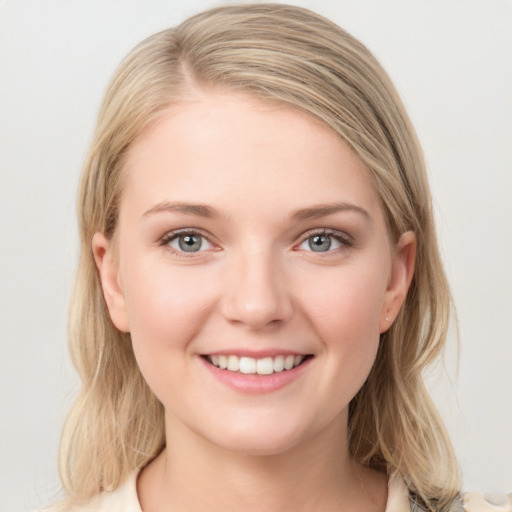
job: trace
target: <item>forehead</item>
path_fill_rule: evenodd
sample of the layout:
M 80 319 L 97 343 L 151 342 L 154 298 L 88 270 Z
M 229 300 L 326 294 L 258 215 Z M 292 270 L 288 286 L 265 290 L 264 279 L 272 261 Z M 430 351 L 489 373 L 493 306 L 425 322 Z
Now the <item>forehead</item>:
M 216 93 L 204 93 L 195 95 L 169 108 L 134 142 L 127 155 L 124 172 L 124 195 L 129 202 L 139 199 L 156 204 L 160 201 L 183 200 L 208 202 L 221 200 L 225 207 L 242 203 L 248 208 L 253 204 L 280 205 L 285 207 L 292 199 L 312 204 L 349 199 L 373 205 L 376 199 L 367 169 L 341 138 L 322 122 L 302 111 L 240 94 Z

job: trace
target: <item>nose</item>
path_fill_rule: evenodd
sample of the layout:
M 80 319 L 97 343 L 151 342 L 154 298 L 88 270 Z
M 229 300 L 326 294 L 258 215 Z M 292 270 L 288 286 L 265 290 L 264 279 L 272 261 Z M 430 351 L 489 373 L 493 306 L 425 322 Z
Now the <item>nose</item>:
M 229 276 L 225 281 L 225 291 L 222 301 L 222 313 L 225 319 L 232 323 L 243 324 L 251 329 L 256 330 L 286 322 L 293 315 L 293 301 L 287 282 L 286 274 L 273 256 L 262 251 L 256 251 L 250 254 L 240 255 L 227 270 Z

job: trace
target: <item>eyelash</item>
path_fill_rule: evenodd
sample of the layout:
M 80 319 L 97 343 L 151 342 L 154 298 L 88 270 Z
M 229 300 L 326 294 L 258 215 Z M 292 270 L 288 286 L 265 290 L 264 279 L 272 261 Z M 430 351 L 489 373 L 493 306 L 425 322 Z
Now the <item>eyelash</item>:
M 331 256 L 349 248 L 353 247 L 355 245 L 353 239 L 348 234 L 334 230 L 324 229 L 308 231 L 304 234 L 298 246 L 299 247 L 305 243 L 310 239 L 316 236 L 323 236 L 338 241 L 341 245 L 341 247 L 323 252 L 319 251 L 315 251 L 311 250 L 306 252 L 311 252 L 315 253 L 320 256 Z
M 166 247 L 172 251 L 175 256 L 182 257 L 193 257 L 199 254 L 204 251 L 191 252 L 189 254 L 185 251 L 180 251 L 172 248 L 169 244 L 183 235 L 191 235 L 200 237 L 205 240 L 209 243 L 213 245 L 210 241 L 207 235 L 201 231 L 191 228 L 181 229 L 183 230 L 174 231 L 170 232 L 163 236 L 159 242 L 159 246 Z
M 299 247 L 315 236 L 324 236 L 338 241 L 342 246 L 333 250 L 321 251 L 315 251 L 311 250 L 305 252 L 313 252 L 320 256 L 328 256 L 354 246 L 353 238 L 342 232 L 326 229 L 317 229 L 305 233 L 301 238 L 301 241 L 294 247 Z M 189 252 L 176 250 L 168 245 L 182 235 L 191 235 L 200 237 L 213 245 L 206 234 L 199 230 L 192 228 L 187 228 L 182 230 L 174 231 L 168 233 L 161 238 L 159 242 L 160 246 L 169 248 L 177 257 L 195 257 L 205 251 Z

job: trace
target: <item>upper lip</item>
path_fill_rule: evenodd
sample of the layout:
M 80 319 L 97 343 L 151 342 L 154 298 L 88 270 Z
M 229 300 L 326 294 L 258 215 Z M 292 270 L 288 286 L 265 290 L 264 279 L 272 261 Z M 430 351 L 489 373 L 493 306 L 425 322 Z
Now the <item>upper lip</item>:
M 312 355 L 309 353 L 301 352 L 292 350 L 280 349 L 273 348 L 273 349 L 258 350 L 242 349 L 239 348 L 235 349 L 224 349 L 200 354 L 204 356 L 218 356 L 223 355 L 227 356 L 234 355 L 240 357 L 248 357 L 256 359 L 260 359 L 268 357 L 286 356 L 290 355 L 297 356 L 301 356 Z

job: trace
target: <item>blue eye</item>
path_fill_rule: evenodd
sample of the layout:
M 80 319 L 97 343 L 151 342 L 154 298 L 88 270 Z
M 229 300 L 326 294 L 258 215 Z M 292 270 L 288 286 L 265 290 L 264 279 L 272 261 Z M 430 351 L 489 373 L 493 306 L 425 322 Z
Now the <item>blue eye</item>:
M 204 251 L 213 247 L 211 243 L 201 234 L 193 232 L 181 232 L 179 233 L 172 234 L 163 242 L 173 249 L 178 252 L 192 253 Z
M 306 238 L 299 246 L 299 249 L 316 252 L 329 252 L 340 248 L 344 245 L 348 245 L 348 243 L 339 235 L 333 233 L 323 232 L 315 233 Z

